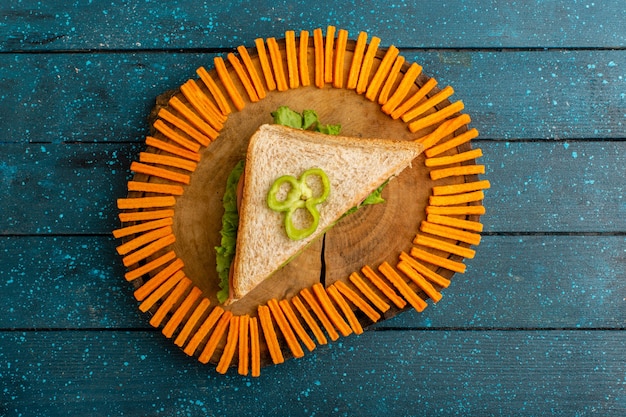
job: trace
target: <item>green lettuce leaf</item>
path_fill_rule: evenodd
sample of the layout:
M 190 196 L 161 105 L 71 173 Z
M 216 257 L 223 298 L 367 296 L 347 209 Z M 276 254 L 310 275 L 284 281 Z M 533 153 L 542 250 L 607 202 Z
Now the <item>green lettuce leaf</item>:
M 285 126 L 298 129 L 311 130 L 332 135 L 338 135 L 342 127 L 338 124 L 331 124 L 323 125 L 319 122 L 319 118 L 317 114 L 314 110 L 307 109 L 300 113 L 291 109 L 287 106 L 281 106 L 275 111 L 271 113 L 274 123 Z
M 275 111 L 270 113 L 273 117 L 274 123 L 277 124 L 297 129 L 302 129 L 303 123 L 303 116 L 299 113 L 293 110 L 286 106 L 281 106 Z
M 222 218 L 222 225 L 220 246 L 216 247 L 216 267 L 220 281 L 219 283 L 220 289 L 216 295 L 220 303 L 224 303 L 229 298 L 229 273 L 233 258 L 235 254 L 239 217 L 237 209 L 237 188 L 239 180 L 243 172 L 244 162 L 242 159 L 234 168 L 228 176 L 225 193 L 223 199 L 224 214 Z
M 353 207 L 343 214 L 342 218 L 357 211 L 360 208 L 367 205 L 371 205 L 383 203 L 386 201 L 382 197 L 382 193 L 384 188 L 387 184 L 389 180 L 388 180 L 380 186 L 375 190 L 362 202 L 358 206 Z

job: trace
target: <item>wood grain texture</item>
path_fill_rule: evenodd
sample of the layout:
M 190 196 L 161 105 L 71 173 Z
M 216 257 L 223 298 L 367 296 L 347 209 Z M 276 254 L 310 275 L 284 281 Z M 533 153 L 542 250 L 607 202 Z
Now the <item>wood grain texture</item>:
M 125 181 L 131 178 L 129 168 L 132 160 L 137 159 L 142 149 L 137 144 L 113 145 L 97 145 L 41 144 L 26 146 L 3 144 L 0 166 L 1 177 L 0 204 L 5 214 L 0 221 L 2 234 L 72 234 L 109 233 L 118 226 L 116 199 L 125 197 L 127 192 Z
M 588 328 L 621 328 L 626 311 L 626 267 L 623 250 L 626 240 L 623 236 L 540 236 L 485 236 L 475 259 L 466 261 L 469 270 L 463 275 L 456 275 L 452 285 L 443 292 L 443 299 L 436 305 L 431 304 L 423 313 L 408 312 L 374 327 L 411 329 L 428 328 Z M 131 296 L 132 286 L 123 279 L 124 269 L 116 255 L 112 238 L 87 236 L 63 237 L 42 236 L 20 237 L 0 237 L 0 253 L 4 261 L 0 266 L 0 291 L 11 306 L 0 317 L 0 329 L 31 329 L 148 328 L 147 316 L 137 312 L 137 303 Z
M 598 139 L 623 137 L 626 108 L 623 93 L 626 89 L 626 77 L 622 76 L 626 63 L 626 50 L 522 51 L 423 51 L 401 50 L 408 62 L 414 61 L 423 66 L 425 74 L 435 78 L 441 87 L 452 85 L 456 91 L 455 97 L 465 102 L 466 112 L 472 116 L 472 126 L 479 130 L 481 139 Z M 138 52 L 130 54 L 117 53 L 73 54 L 0 54 L 0 79 L 6 80 L 0 86 L 0 142 L 124 142 L 141 140 L 147 132 L 146 118 L 159 95 L 178 86 L 190 78 L 196 78 L 195 71 L 200 66 L 211 68 L 215 54 L 188 52 L 155 53 Z M 23 68 L 30 68 L 26 77 Z
M 325 28 L 329 23 L 329 15 L 354 37 L 361 30 L 374 33 L 386 42 L 402 47 L 444 48 L 505 47 L 571 48 L 624 45 L 626 41 L 622 28 L 625 15 L 623 4 L 618 0 L 595 3 L 555 3 L 533 2 L 532 6 L 524 4 L 497 4 L 484 0 L 468 3 L 461 0 L 429 4 L 395 1 L 381 3 L 374 1 L 337 3 L 329 0 L 295 4 L 283 0 L 265 3 L 217 1 L 198 6 L 193 0 L 185 0 L 173 5 L 135 4 L 130 9 L 109 1 L 99 0 L 59 11 L 58 3 L 26 1 L 3 6 L 4 23 L 0 28 L 0 50 L 50 51 L 120 49 L 141 49 L 174 50 L 182 48 L 229 48 L 245 39 L 250 42 L 257 37 L 269 37 L 290 30 Z
M 624 331 L 529 331 L 391 331 L 367 332 L 360 336 L 332 343 L 301 359 L 290 360 L 278 367 L 270 368 L 255 379 L 240 377 L 233 369 L 226 375 L 220 375 L 178 352 L 155 332 L 0 332 L 0 358 L 6 366 L 2 373 L 6 385 L 0 399 L 4 415 L 213 415 L 354 415 L 371 416 L 412 414 L 417 411 L 426 415 L 536 415 L 537 410 L 550 410 L 550 415 L 567 416 L 599 413 L 604 416 L 621 416 L 626 412 L 623 364 Z
M 491 188 L 485 191 L 485 204 L 488 208 L 488 214 L 482 218 L 487 233 L 522 232 L 587 233 L 591 232 L 612 233 L 626 230 L 626 203 L 624 199 L 625 185 L 622 180 L 626 141 L 599 142 L 563 141 L 555 142 L 495 142 L 478 140 L 474 146 L 482 149 L 484 155 L 479 161 L 486 165 L 486 178 L 494 178 Z M 0 231 L 5 234 L 108 234 L 120 225 L 114 199 L 126 196 L 125 183 L 129 178 L 130 161 L 134 160 L 144 148 L 140 143 L 116 143 L 78 144 L 33 144 L 25 147 L 17 144 L 0 144 L 0 150 L 3 156 L 0 165 L 1 172 L 0 205 L 7 214 L 0 218 Z M 24 199 L 34 203 L 25 208 Z

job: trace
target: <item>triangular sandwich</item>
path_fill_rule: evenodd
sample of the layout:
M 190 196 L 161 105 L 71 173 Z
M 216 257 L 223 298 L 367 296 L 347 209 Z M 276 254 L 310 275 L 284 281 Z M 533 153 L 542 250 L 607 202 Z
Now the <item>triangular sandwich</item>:
M 246 156 L 239 210 L 239 222 L 235 257 L 231 266 L 230 302 L 240 299 L 297 255 L 310 243 L 331 227 L 348 211 L 358 205 L 383 183 L 399 174 L 423 151 L 422 145 L 416 142 L 355 138 L 336 136 L 275 125 L 261 125 L 251 138 Z M 303 232 L 311 228 L 316 211 L 319 222 L 313 231 Z M 305 193 L 293 188 L 305 181 Z M 290 238 L 287 232 L 290 225 L 297 236 Z M 290 204 L 299 208 L 292 210 L 287 208 Z M 328 183 L 324 186 L 323 177 L 325 173 Z

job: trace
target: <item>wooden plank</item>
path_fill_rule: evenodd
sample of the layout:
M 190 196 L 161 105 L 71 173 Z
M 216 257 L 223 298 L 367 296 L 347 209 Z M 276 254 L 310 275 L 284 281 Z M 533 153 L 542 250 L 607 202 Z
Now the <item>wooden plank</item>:
M 483 149 L 484 156 L 479 160 L 486 165 L 487 174 L 483 177 L 490 180 L 492 188 L 485 190 L 487 213 L 482 219 L 487 233 L 514 232 L 620 232 L 626 230 L 626 204 L 623 200 L 624 184 L 615 178 L 622 178 L 626 152 L 626 141 L 598 142 L 534 142 L 530 143 L 478 141 L 473 146 Z M 125 196 L 130 164 L 143 148 L 141 144 L 117 143 L 77 144 L 48 144 L 23 146 L 18 144 L 1 144 L 0 151 L 4 158 L 0 162 L 0 207 L 5 214 L 0 220 L 1 234 L 81 234 L 90 233 L 107 234 L 119 226 L 114 199 Z M 33 203 L 25 207 L 24 200 Z
M 190 78 L 197 78 L 195 71 L 202 65 L 212 65 L 214 54 L 187 53 L 172 52 L 165 54 L 129 53 L 99 54 L 90 53 L 66 54 L 20 54 L 0 55 L 0 78 L 3 82 L 0 95 L 0 120 L 1 142 L 49 142 L 98 141 L 124 142 L 143 140 L 148 131 L 147 119 L 158 95 L 179 87 Z
M 623 138 L 626 119 L 623 93 L 626 89 L 626 80 L 622 70 L 626 65 L 626 50 L 526 51 L 421 51 L 402 50 L 406 59 L 423 65 L 424 73 L 437 79 L 440 87 L 451 85 L 455 90 L 454 98 L 463 101 L 473 120 L 471 125 L 479 130 L 482 139 L 590 139 Z M 212 68 L 212 54 L 172 53 L 154 54 L 139 52 L 131 53 L 89 54 L 0 54 L 0 77 L 2 81 L 0 107 L 0 142 L 121 141 L 140 141 L 147 132 L 146 118 L 158 95 L 179 86 L 190 78 L 195 78 L 195 69 L 203 65 Z M 24 68 L 30 69 L 25 77 Z
M 221 415 L 404 415 L 408 409 L 426 415 L 560 415 L 565 416 L 595 414 L 612 417 L 626 414 L 623 347 L 626 342 L 626 331 L 487 331 L 397 331 L 371 332 L 322 347 L 301 359 L 292 359 L 279 366 L 262 369 L 261 378 L 240 377 L 233 368 L 225 375 L 217 375 L 212 367 L 203 365 L 163 342 L 157 332 L 102 332 L 96 331 L 0 332 L 0 359 L 4 365 L 0 378 L 4 389 L 0 404 L 5 415 L 210 415 L 218 408 Z
M 455 276 L 450 287 L 444 290 L 442 300 L 435 305 L 431 302 L 423 313 L 408 312 L 374 327 L 411 329 L 436 328 L 622 328 L 626 310 L 626 265 L 623 261 L 626 238 L 622 236 L 485 236 L 474 259 L 466 261 L 468 272 Z M 0 264 L 0 292 L 10 305 L 0 317 L 0 328 L 36 329 L 41 328 L 70 329 L 99 328 L 147 328 L 148 316 L 140 314 L 132 294 L 132 285 L 124 280 L 124 268 L 115 253 L 115 242 L 109 237 L 80 236 L 64 237 L 39 236 L 23 237 L 0 237 L 0 255 L 4 261 Z
M 30 237 L 0 237 L 0 256 L 2 260 L 0 267 L 0 290 L 8 304 L 0 320 L 0 327 L 5 329 L 38 328 L 52 329 L 75 328 L 149 328 L 148 317 L 139 313 L 138 304 L 132 295 L 134 287 L 123 279 L 125 270 L 115 251 L 115 243 L 112 237 L 73 236 L 69 237 Z
M 626 203 L 624 199 L 626 183 L 622 180 L 626 161 L 626 142 L 563 142 L 555 143 L 537 142 L 524 143 L 504 142 L 494 143 L 480 142 L 473 145 L 482 149 L 485 156 L 479 160 L 487 166 L 485 178 L 491 180 L 492 188 L 485 191 L 485 202 L 488 214 L 482 218 L 486 232 L 622 232 L 626 230 Z
M 415 327 L 523 328 L 623 328 L 626 311 L 626 265 L 623 261 L 626 236 L 536 236 L 485 236 L 474 259 L 465 261 L 469 269 L 464 275 L 456 274 L 449 288 L 442 291 L 443 297 L 436 305 L 432 303 L 423 313 L 409 312 L 374 326 L 378 328 Z
M 626 79 L 621 70 L 626 64 L 626 50 L 615 54 L 602 51 L 512 51 L 504 52 L 440 51 L 433 53 L 415 53 L 403 52 L 407 58 L 421 63 L 426 74 L 438 80 L 440 86 L 451 85 L 455 88 L 454 98 L 465 101 L 465 110 L 473 119 L 472 125 L 478 129 L 482 138 L 505 139 L 558 139 L 623 138 L 626 120 L 623 91 L 626 87 Z
M 198 7 L 192 0 L 177 2 L 176 6 L 145 3 L 127 9 L 116 7 L 105 1 L 94 1 L 88 5 L 66 8 L 60 13 L 58 3 L 28 0 L 3 7 L 3 24 L 0 28 L 0 51 L 132 49 L 229 48 L 242 39 L 248 39 L 250 43 L 257 37 L 277 36 L 288 30 L 311 30 L 340 22 L 351 34 L 364 30 L 400 47 L 448 48 L 487 47 L 611 47 L 626 44 L 622 23 L 626 17 L 622 2 L 615 0 L 594 4 L 571 2 L 560 4 L 539 2 L 530 7 L 520 4 L 496 4 L 486 0 L 476 1 L 469 5 L 460 0 L 426 5 L 412 2 L 391 6 L 386 3 L 368 3 L 367 10 L 355 18 L 353 6 L 328 0 L 278 7 L 275 3 L 264 2 L 251 5 L 217 2 Z M 293 22 L 298 22 L 299 27 L 293 27 Z
M 144 148 L 139 144 L 42 144 L 25 146 L 16 144 L 1 144 L 2 156 L 0 163 L 0 207 L 4 214 L 0 221 L 1 234 L 49 234 L 70 233 L 74 234 L 109 233 L 120 225 L 117 215 L 116 199 L 127 196 L 126 180 L 130 179 L 130 162 L 139 157 L 139 151 Z

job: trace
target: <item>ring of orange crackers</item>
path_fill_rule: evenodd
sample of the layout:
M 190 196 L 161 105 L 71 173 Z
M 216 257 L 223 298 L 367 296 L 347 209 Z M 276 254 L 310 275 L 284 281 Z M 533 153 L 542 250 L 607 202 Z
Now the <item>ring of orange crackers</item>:
M 279 364 L 289 357 L 300 357 L 331 340 L 363 332 L 363 323 L 376 323 L 391 307 L 401 311 L 412 307 L 420 312 L 427 307 L 427 299 L 437 303 L 453 274 L 465 272 L 464 258 L 472 258 L 481 239 L 484 190 L 490 187 L 489 181 L 477 178 L 486 171 L 474 161 L 482 155 L 481 149 L 472 149 L 469 143 L 479 132 L 466 126 L 471 122 L 461 101 L 450 102 L 452 87 L 436 88 L 436 80 L 424 76 L 418 63 L 406 63 L 396 47 L 379 48 L 380 39 L 360 32 L 356 41 L 348 41 L 348 31 L 330 26 L 325 30 L 286 32 L 284 39 L 255 39 L 255 48 L 238 47 L 236 52 L 214 59 L 214 71 L 198 68 L 198 78 L 182 84 L 179 95 L 171 96 L 152 124 L 154 134 L 146 138 L 147 149 L 129 168 L 136 174 L 128 184 L 128 196 L 117 200 L 121 227 L 113 231 L 114 237 L 123 240 L 117 249 L 127 269 L 126 280 L 135 283 L 135 295 L 141 311 L 151 313 L 150 324 L 158 328 L 187 354 L 204 363 L 213 363 L 220 374 L 233 367 L 241 375 L 259 376 L 263 364 Z M 381 111 L 393 119 L 400 119 L 424 146 L 425 164 L 433 181 L 456 176 L 465 179 L 459 184 L 433 186 L 425 212 L 426 217 L 417 231 L 410 251 L 402 252 L 394 262 L 383 262 L 374 268 L 367 265 L 330 285 L 314 284 L 288 299 L 272 299 L 259 306 L 255 314 L 238 315 L 219 305 L 211 305 L 210 299 L 185 275 L 185 265 L 172 246 L 176 240 L 173 225 L 177 199 L 183 195 L 200 160 L 200 152 L 217 139 L 229 115 L 243 110 L 247 102 L 259 102 L 270 92 L 280 92 L 311 85 L 322 89 L 328 85 L 351 90 L 380 105 Z M 348 43 L 353 51 L 350 63 L 344 59 Z M 313 54 L 315 64 L 309 69 L 308 53 Z M 458 148 L 464 151 L 451 155 L 447 151 Z M 374 70 L 374 60 L 381 60 Z

